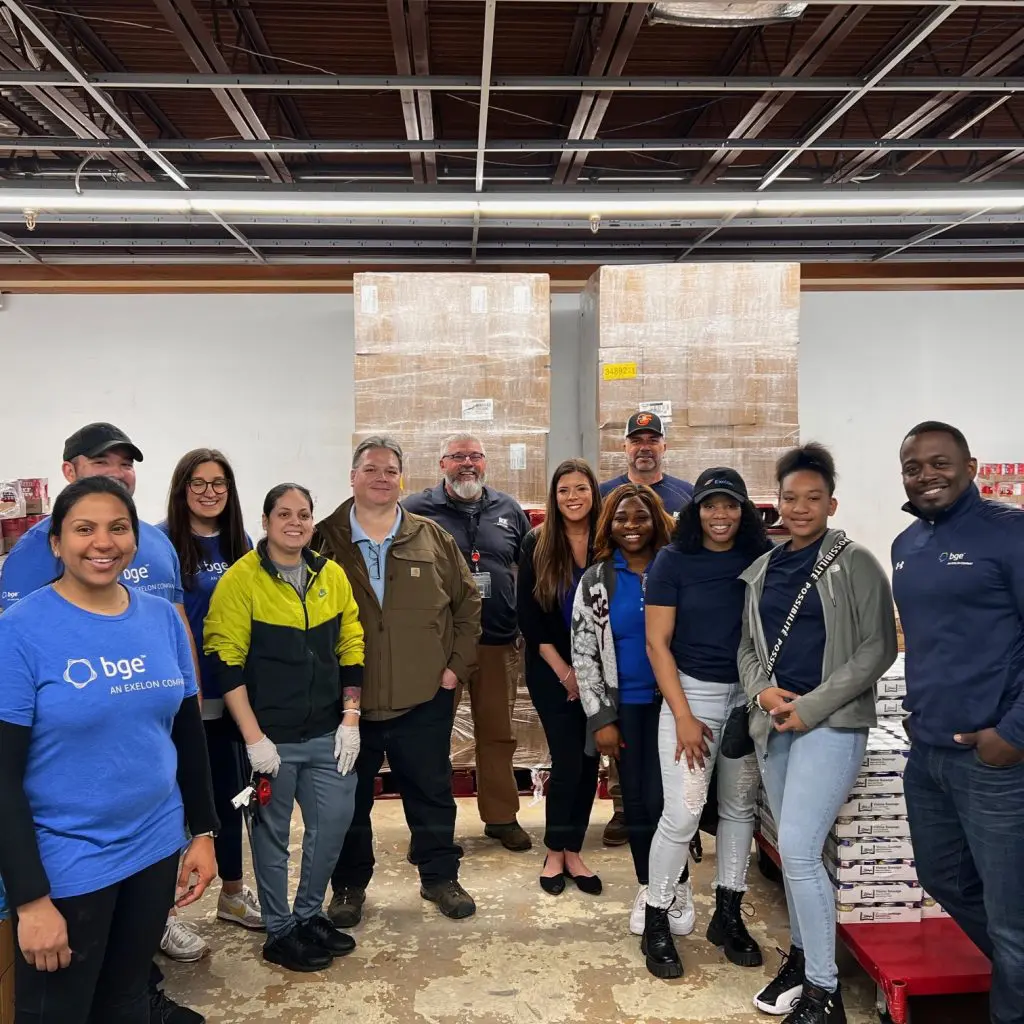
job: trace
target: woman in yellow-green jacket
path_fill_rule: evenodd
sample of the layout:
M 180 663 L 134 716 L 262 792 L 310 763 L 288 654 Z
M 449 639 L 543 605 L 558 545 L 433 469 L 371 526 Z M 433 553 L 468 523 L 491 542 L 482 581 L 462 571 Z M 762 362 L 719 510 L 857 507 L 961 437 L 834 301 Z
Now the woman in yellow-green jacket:
M 267 933 L 263 959 L 294 971 L 318 971 L 354 948 L 355 940 L 333 927 L 321 912 L 327 884 L 351 821 L 356 781 L 354 767 L 359 751 L 359 716 L 364 653 L 364 636 L 352 590 L 343 569 L 309 549 L 313 528 L 313 501 L 307 489 L 295 484 L 280 484 L 265 498 L 263 524 L 267 536 L 228 569 L 214 591 L 204 629 L 204 651 L 217 659 L 219 681 L 227 709 L 241 733 L 255 775 L 270 776 L 270 800 L 258 807 L 252 835 L 254 865 Z M 287 900 L 290 825 L 294 801 L 298 801 L 305 825 L 301 876 L 293 907 Z

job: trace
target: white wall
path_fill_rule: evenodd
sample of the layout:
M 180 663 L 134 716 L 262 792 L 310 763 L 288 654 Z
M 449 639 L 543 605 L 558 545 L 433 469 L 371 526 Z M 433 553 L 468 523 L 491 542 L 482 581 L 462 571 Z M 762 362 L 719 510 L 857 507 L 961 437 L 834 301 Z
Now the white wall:
M 6 296 L 0 318 L 0 477 L 49 475 L 53 492 L 60 488 L 60 454 L 64 437 L 88 420 L 109 419 L 126 430 L 144 451 L 137 494 L 143 517 L 154 521 L 162 517 L 171 468 L 184 450 L 204 444 L 223 448 L 235 465 L 250 531 L 259 531 L 258 507 L 267 488 L 288 478 L 309 485 L 324 512 L 346 497 L 352 429 L 352 297 L 344 295 L 20 295 Z M 925 418 L 945 419 L 962 427 L 982 461 L 1024 461 L 1024 417 L 1017 415 L 1017 392 L 1024 377 L 1024 291 L 931 291 L 872 293 L 805 293 L 801 320 L 800 407 L 802 434 L 832 446 L 841 474 L 837 522 L 886 562 L 891 538 L 906 524 L 897 461 L 898 443 L 909 426 Z M 579 351 L 578 295 L 555 295 L 552 313 L 552 395 L 550 464 L 579 452 L 581 426 L 577 382 Z

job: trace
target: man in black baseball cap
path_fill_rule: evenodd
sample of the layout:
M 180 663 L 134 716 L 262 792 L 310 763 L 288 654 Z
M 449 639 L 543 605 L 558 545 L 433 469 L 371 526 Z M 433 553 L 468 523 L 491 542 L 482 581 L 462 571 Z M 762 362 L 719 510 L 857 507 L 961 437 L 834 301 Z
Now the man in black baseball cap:
M 662 473 L 662 462 L 667 446 L 663 420 L 657 413 L 641 410 L 628 417 L 625 433 L 624 448 L 628 464 L 626 473 L 601 484 L 600 489 L 603 498 L 616 487 L 625 483 L 645 484 L 651 487 L 659 497 L 668 512 L 674 516 L 692 499 L 693 487 L 688 481 Z
M 98 459 L 116 450 L 120 450 L 129 456 L 133 462 L 143 462 L 143 455 L 139 449 L 122 430 L 112 424 L 103 422 L 95 422 L 82 427 L 66 439 L 63 454 L 63 462 L 72 464 L 76 458 Z
M 662 473 L 662 460 L 667 447 L 663 419 L 656 413 L 640 409 L 628 418 L 625 431 L 624 448 L 627 459 L 627 473 L 600 484 L 600 493 L 603 498 L 618 486 L 625 483 L 646 484 L 654 490 L 669 513 L 675 517 L 691 499 L 693 488 L 690 482 Z M 603 844 L 610 846 L 624 845 L 628 842 L 616 764 L 612 760 L 609 771 L 609 793 L 613 802 L 613 815 L 603 833 Z

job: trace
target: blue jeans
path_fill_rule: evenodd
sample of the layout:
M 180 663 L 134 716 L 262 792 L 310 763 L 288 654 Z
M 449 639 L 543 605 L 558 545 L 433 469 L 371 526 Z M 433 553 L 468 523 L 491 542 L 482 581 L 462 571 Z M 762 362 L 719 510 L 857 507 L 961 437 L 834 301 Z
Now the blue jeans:
M 762 768 L 765 791 L 778 828 L 778 838 L 793 945 L 805 951 L 806 981 L 829 992 L 836 990 L 838 975 L 835 959 L 835 892 L 822 861 L 823 846 L 840 807 L 847 799 L 863 761 L 867 739 L 867 729 L 836 729 L 820 726 L 805 733 L 771 733 Z
M 905 772 L 905 794 L 920 883 L 948 912 L 984 954 L 992 960 L 993 969 L 990 1004 L 992 1024 L 1024 1024 L 1024 762 L 1009 768 L 990 767 L 981 762 L 973 749 L 946 749 L 914 741 Z
M 328 881 L 336 863 L 352 818 L 356 783 L 356 774 L 339 775 L 334 754 L 334 732 L 303 743 L 283 743 L 276 746 L 282 759 L 278 775 L 271 780 L 271 798 L 268 805 L 260 808 L 252 829 L 252 850 L 260 900 L 268 935 L 272 938 L 286 934 L 296 926 L 321 913 Z M 300 878 L 293 909 L 289 909 L 287 897 L 290 826 L 293 808 L 297 800 L 302 814 L 304 829 Z

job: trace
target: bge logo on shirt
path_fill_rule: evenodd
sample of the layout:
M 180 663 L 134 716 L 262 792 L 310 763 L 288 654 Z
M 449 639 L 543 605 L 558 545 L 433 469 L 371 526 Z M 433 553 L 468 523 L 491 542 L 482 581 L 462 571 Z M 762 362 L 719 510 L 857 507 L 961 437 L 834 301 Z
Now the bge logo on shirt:
M 109 660 L 102 656 L 98 658 L 102 674 L 107 678 L 117 677 L 129 683 L 135 675 L 145 672 L 146 668 L 145 664 L 146 654 L 134 657 Z M 89 659 L 68 659 L 63 679 L 77 689 L 83 689 L 98 678 L 99 674 Z

